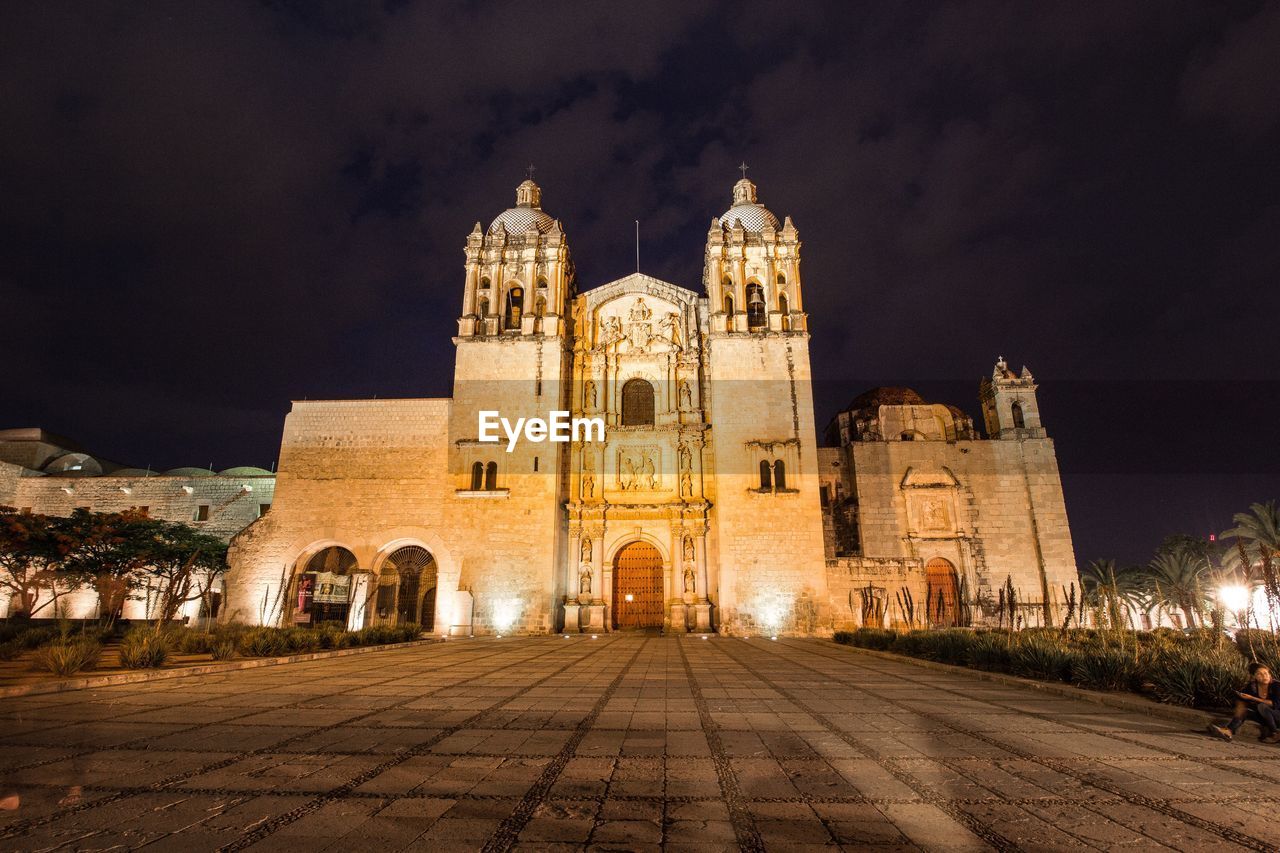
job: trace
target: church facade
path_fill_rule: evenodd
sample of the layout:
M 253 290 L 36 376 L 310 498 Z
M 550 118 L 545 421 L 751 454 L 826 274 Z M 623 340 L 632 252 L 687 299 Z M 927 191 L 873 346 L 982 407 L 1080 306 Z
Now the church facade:
M 580 293 L 566 233 L 542 207 L 539 186 L 525 180 L 514 205 L 466 239 L 453 394 L 449 399 L 296 401 L 286 419 L 271 511 L 234 536 L 222 619 L 275 624 L 421 622 L 432 632 L 457 634 L 587 632 L 634 629 L 811 634 L 862 624 L 957 624 L 990 618 L 982 602 L 1007 580 L 1048 609 L 1076 573 L 1053 447 L 1040 425 L 1031 375 L 1011 373 L 1002 361 L 982 388 L 988 439 L 958 409 L 926 403 L 908 389 L 877 389 L 836 417 L 820 450 L 814 418 L 799 233 L 789 217 L 781 221 L 758 201 L 756 187 L 744 178 L 733 187 L 733 203 L 707 233 L 702 293 L 637 273 Z M 556 414 L 604 424 L 603 436 L 586 430 L 556 442 L 530 427 L 519 440 L 486 441 L 485 417 L 552 419 Z

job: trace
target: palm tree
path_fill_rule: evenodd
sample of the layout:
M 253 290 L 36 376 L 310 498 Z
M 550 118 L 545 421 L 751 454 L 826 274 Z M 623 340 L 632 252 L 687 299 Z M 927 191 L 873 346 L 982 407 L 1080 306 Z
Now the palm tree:
M 1273 554 L 1280 550 L 1280 508 L 1275 500 L 1264 503 L 1252 503 L 1248 512 L 1234 514 L 1233 520 L 1237 526 L 1222 533 L 1222 538 L 1233 538 L 1245 549 L 1250 569 L 1256 564 L 1265 550 Z M 1239 567 L 1240 555 L 1234 552 L 1228 552 L 1225 559 Z
M 1142 609 L 1140 605 L 1145 588 L 1142 578 L 1134 566 L 1118 568 L 1114 559 L 1097 559 L 1089 562 L 1080 573 L 1082 593 L 1082 606 L 1102 610 L 1112 627 L 1128 626 L 1128 612 Z
M 1253 503 L 1247 513 L 1236 513 L 1233 517 L 1236 526 L 1222 534 L 1223 538 L 1234 538 L 1237 546 L 1225 552 L 1224 561 L 1250 588 L 1260 584 L 1265 592 L 1273 620 L 1280 607 L 1280 580 L 1278 576 L 1275 557 L 1280 549 L 1280 511 L 1275 500 L 1264 503 Z
M 1172 609 L 1180 609 L 1186 615 L 1188 627 L 1197 627 L 1197 616 L 1202 616 L 1206 599 L 1205 590 L 1209 565 L 1203 558 L 1187 547 L 1159 551 L 1148 566 L 1144 576 L 1149 594 L 1156 605 Z

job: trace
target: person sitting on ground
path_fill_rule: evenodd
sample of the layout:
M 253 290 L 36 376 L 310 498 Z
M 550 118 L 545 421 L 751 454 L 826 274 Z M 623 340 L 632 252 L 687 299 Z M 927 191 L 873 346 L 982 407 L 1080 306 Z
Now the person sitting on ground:
M 1210 723 L 1209 732 L 1229 742 L 1246 719 L 1257 722 L 1263 731 L 1260 740 L 1269 743 L 1280 742 L 1280 682 L 1274 680 L 1268 667 L 1256 661 L 1249 666 L 1251 681 L 1237 692 L 1233 717 L 1225 727 Z

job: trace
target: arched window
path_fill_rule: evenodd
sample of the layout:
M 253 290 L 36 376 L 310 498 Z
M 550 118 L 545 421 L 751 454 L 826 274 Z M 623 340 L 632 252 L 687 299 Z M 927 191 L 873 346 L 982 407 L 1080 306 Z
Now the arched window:
M 478 303 L 477 315 L 481 318 L 488 316 L 489 310 L 489 301 L 485 298 L 481 298 Z
M 536 284 L 537 288 L 542 289 L 547 288 L 547 280 L 543 277 L 539 277 Z
M 752 330 L 763 329 L 767 323 L 767 307 L 765 301 L 763 288 L 758 283 L 752 283 L 747 286 L 746 292 L 748 328 Z
M 786 278 L 784 273 L 779 272 L 776 278 L 776 283 L 780 286 L 785 286 L 786 282 Z
M 496 483 L 497 471 L 497 463 L 492 461 L 487 464 L 485 471 L 485 475 L 484 490 L 495 490 L 497 487 Z
M 785 294 L 778 294 L 778 310 L 781 315 L 781 326 L 784 331 L 789 331 L 791 327 L 791 323 L 789 313 L 789 304 Z
M 485 277 L 482 277 L 479 285 L 480 289 L 485 290 L 490 289 L 491 285 L 489 278 Z
M 726 293 L 724 297 L 724 313 L 728 315 L 732 316 L 734 312 L 734 307 L 733 298 L 731 294 Z
M 642 379 L 630 379 L 624 385 L 622 391 L 622 425 L 626 426 L 639 425 L 653 425 L 655 416 L 654 389 L 650 383 Z
M 772 489 L 771 466 L 767 460 L 761 460 L 759 464 L 760 482 L 760 490 L 768 490 Z
M 471 478 L 470 489 L 474 491 L 482 490 L 484 481 L 484 466 L 482 462 L 477 461 L 472 465 L 471 474 Z
M 519 329 L 521 321 L 521 314 L 523 310 L 523 289 L 517 286 L 508 289 L 505 317 L 505 329 Z
M 1015 428 L 1021 429 L 1025 428 L 1025 418 L 1021 404 L 1015 401 L 1012 405 L 1011 410 L 1013 424 Z
M 914 441 L 917 435 L 912 431 L 908 430 L 901 433 L 900 440 L 905 441 Z
M 778 490 L 782 490 L 786 489 L 786 485 L 785 464 L 783 460 L 776 460 L 773 465 L 773 472 L 774 488 Z

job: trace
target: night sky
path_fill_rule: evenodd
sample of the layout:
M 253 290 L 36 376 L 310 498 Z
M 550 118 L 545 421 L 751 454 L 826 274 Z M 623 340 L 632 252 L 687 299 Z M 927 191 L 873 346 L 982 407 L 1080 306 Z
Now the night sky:
M 1221 532 L 1250 502 L 1280 497 L 1277 366 L 1280 314 L 1280 2 L 850 4 L 601 3 L 231 2 L 205 3 L 10 3 L 0 13 L 0 333 L 6 375 L 0 393 L 0 427 L 41 426 L 108 458 L 144 467 L 273 465 L 290 399 L 449 395 L 466 234 L 514 203 L 514 188 L 533 162 L 546 210 L 563 222 L 584 289 L 634 270 L 633 220 L 641 219 L 643 271 L 700 291 L 703 244 L 710 219 L 726 208 L 743 159 L 767 206 L 800 228 L 820 430 L 838 407 L 872 384 L 905 384 L 978 415 L 977 384 L 999 355 L 1036 373 L 1044 423 L 1057 445 L 1078 559 L 1145 560 L 1165 534 Z

